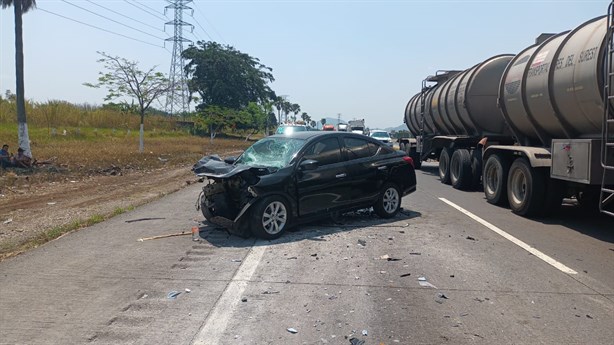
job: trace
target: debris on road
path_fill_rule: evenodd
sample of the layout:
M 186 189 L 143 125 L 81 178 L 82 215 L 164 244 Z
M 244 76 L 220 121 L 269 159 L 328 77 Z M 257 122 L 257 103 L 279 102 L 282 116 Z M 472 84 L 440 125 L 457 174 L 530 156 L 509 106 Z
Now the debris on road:
M 230 261 L 235 262 L 237 262 L 238 263 L 243 261 L 240 259 L 233 259 Z
M 446 295 L 442 293 L 438 293 L 438 297 L 444 299 L 449 299 Z
M 262 294 L 277 294 L 281 292 L 279 291 L 267 291 L 269 290 L 262 292 Z
M 297 332 L 299 331 L 293 328 L 287 328 L 287 331 L 293 334 L 299 333 Z
M 465 238 L 468 240 L 477 241 L 474 237 L 468 236 Z
M 368 335 L 368 331 L 366 330 L 362 330 L 362 334 L 363 336 L 367 336 Z
M 419 285 L 423 287 L 428 287 L 437 289 L 437 287 L 430 283 L 429 283 L 425 277 L 418 277 Z
M 246 297 L 242 297 L 241 300 L 243 302 L 247 302 L 248 299 Z
M 176 299 L 177 297 L 181 292 L 175 291 L 170 291 L 167 295 L 167 299 Z
M 163 217 L 148 217 L 146 218 L 140 218 L 131 220 L 127 220 L 124 222 L 129 223 L 130 223 L 142 221 L 153 220 L 158 220 L 167 219 Z M 54 202 L 53 204 L 55 204 Z
M 366 247 L 366 243 L 367 244 L 365 240 L 359 239 L 358 241 L 358 245 L 364 247 Z
M 191 235 L 191 232 L 183 232 L 179 233 L 169 234 L 164 235 L 160 235 L 149 237 L 141 238 L 137 239 L 137 242 L 142 242 L 147 240 L 151 240 L 165 238 L 179 236 L 187 235 Z
M 400 277 L 406 277 L 411 275 L 411 273 L 404 273 L 406 274 L 401 274 Z
M 299 259 L 295 256 L 287 258 L 287 260 L 294 260 Z
M 10 218 L 6 220 L 2 223 L 5 224 L 9 224 L 13 221 L 12 218 Z
M 364 342 L 366 341 L 355 338 L 350 338 L 349 340 L 351 345 L 363 345 L 366 343 Z
M 419 252 L 411 252 L 408 254 L 413 255 L 421 255 L 421 253 Z
M 192 292 L 191 291 L 189 288 L 185 288 L 185 292 L 188 293 Z

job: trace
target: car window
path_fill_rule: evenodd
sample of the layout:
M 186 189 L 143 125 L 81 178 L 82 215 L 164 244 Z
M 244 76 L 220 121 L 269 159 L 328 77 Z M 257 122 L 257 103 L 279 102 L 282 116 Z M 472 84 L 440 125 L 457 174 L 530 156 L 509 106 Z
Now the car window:
M 306 131 L 308 130 L 306 126 L 281 126 L 277 128 L 276 133 L 277 134 L 290 134 L 296 132 L 302 131 Z
M 339 143 L 336 137 L 332 138 L 327 138 L 319 141 L 310 146 L 305 153 L 304 159 L 311 159 L 319 161 L 319 165 L 324 165 L 333 164 L 341 161 L 341 156 Z
M 372 143 L 366 140 L 355 138 L 345 138 L 344 143 L 347 150 L 349 159 L 356 159 L 368 157 L 375 155 L 377 152 L 378 147 Z
M 258 141 L 244 151 L 244 153 L 237 159 L 236 164 L 243 164 L 253 166 L 260 166 L 276 168 L 282 168 L 288 165 L 297 153 L 305 144 L 305 140 L 293 138 L 282 138 L 268 137 Z
M 377 150 L 376 155 L 380 155 L 389 154 L 395 152 L 393 148 L 384 145 L 380 145 Z

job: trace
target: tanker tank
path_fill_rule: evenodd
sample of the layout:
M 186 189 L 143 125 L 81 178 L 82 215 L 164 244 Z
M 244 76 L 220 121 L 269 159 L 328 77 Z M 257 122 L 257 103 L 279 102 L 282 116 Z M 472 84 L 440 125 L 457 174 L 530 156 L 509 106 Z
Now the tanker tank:
M 497 105 L 498 91 L 501 78 L 513 55 L 497 55 L 460 73 L 447 76 L 437 76 L 438 79 L 432 78 L 428 81 L 439 80 L 438 84 L 424 92 L 413 96 L 406 107 L 405 120 L 411 132 L 415 135 L 420 133 L 422 106 L 423 97 L 425 101 L 423 135 L 454 135 L 483 137 L 484 136 L 509 137 L 511 134 Z
M 561 33 L 552 37 L 540 44 L 529 47 L 516 56 L 509 65 L 505 72 L 500 86 L 499 99 L 504 116 L 520 145 L 550 147 L 552 139 L 598 139 L 601 135 L 601 123 L 604 111 L 603 94 L 604 59 L 606 44 L 607 17 L 598 17 L 584 23 L 571 31 Z

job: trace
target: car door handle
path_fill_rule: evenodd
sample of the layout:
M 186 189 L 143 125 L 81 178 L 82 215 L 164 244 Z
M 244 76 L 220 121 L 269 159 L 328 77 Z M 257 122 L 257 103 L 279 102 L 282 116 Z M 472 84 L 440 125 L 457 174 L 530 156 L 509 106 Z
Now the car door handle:
M 381 166 L 377 168 L 379 169 L 377 170 L 386 170 L 387 168 L 387 166 Z
M 340 173 L 342 174 L 338 174 L 337 173 L 336 178 L 343 178 L 347 176 L 347 174 L 345 173 Z

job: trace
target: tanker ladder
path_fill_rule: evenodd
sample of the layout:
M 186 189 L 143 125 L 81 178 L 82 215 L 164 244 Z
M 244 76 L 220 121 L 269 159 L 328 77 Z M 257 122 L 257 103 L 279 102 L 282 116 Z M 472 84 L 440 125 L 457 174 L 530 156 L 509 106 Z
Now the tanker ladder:
M 602 136 L 601 165 L 603 168 L 603 174 L 599 202 L 599 211 L 614 217 L 614 186 L 607 185 L 606 182 L 610 176 L 614 176 L 614 108 L 611 103 L 614 102 L 614 35 L 614 0 L 610 4 L 608 9 L 607 32 L 607 52 L 605 58 L 605 63 L 607 76 L 604 83 L 604 105 L 604 114 L 602 126 Z

